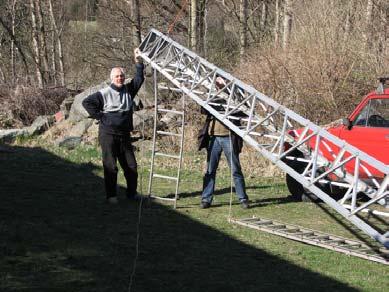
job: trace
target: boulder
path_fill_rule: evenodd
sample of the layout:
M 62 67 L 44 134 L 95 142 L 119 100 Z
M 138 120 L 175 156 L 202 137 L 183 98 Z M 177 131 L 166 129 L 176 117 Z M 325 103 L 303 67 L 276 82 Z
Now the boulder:
M 0 130 L 0 142 L 5 143 L 10 143 L 14 141 L 18 136 L 24 136 L 28 134 L 28 131 L 24 128 L 22 129 L 12 129 Z
M 73 149 L 79 145 L 81 144 L 82 137 L 76 137 L 68 136 L 61 139 L 56 141 L 56 142 L 59 147 L 63 147 L 69 149 L 69 150 Z
M 54 120 L 52 116 L 38 116 L 30 126 L 25 129 L 30 136 L 43 133 L 45 131 L 53 124 Z
M 77 123 L 71 128 L 69 132 L 69 136 L 76 136 L 80 137 L 84 135 L 90 126 L 92 125 L 93 121 L 92 119 L 83 119 Z
M 82 105 L 82 101 L 88 96 L 100 90 L 109 85 L 109 82 L 105 81 L 96 86 L 88 88 L 81 93 L 75 96 L 74 101 L 71 107 L 68 119 L 73 122 L 77 122 L 82 120 L 88 118 L 88 114 Z

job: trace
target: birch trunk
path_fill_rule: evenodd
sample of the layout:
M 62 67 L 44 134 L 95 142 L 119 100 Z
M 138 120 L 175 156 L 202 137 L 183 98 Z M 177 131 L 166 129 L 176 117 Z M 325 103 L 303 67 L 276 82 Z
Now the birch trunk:
M 198 23 L 197 14 L 198 1 L 196 0 L 191 0 L 191 10 L 190 15 L 191 23 L 190 28 L 191 26 L 190 42 L 190 46 L 193 51 L 197 51 L 198 36 L 197 31 L 198 33 L 198 26 L 197 28 Z
M 43 88 L 43 78 L 41 69 L 40 54 L 38 39 L 37 34 L 37 27 L 35 9 L 34 0 L 30 0 L 31 23 L 32 29 L 32 45 L 34 57 L 35 67 L 35 73 L 39 88 Z
M 15 85 L 16 73 L 16 60 L 15 47 L 15 43 L 14 39 L 11 38 L 11 63 L 11 84 L 14 85 Z M 12 35 L 15 35 L 15 30 L 16 10 L 16 0 L 12 0 L 10 4 L 11 4 L 11 27 Z
M 274 32 L 274 43 L 276 47 L 279 45 L 279 40 L 280 22 L 280 0 L 275 0 L 275 15 Z
M 369 46 L 370 42 L 370 37 L 369 37 L 371 25 L 373 9 L 373 0 L 367 0 L 366 6 L 365 25 L 364 34 L 365 48 L 367 48 Z
M 47 84 L 52 78 L 52 72 L 50 72 L 48 62 L 47 44 L 46 41 L 45 28 L 43 20 L 42 5 L 40 0 L 35 0 L 36 17 L 38 29 L 37 30 L 38 37 L 40 49 L 39 49 L 43 70 L 43 77 Z
M 63 60 L 62 45 L 61 36 L 61 32 L 58 27 L 54 14 L 52 2 L 52 0 L 48 0 L 47 2 L 49 11 L 49 14 L 54 36 L 53 39 L 53 59 L 52 64 L 54 72 L 56 72 L 56 60 L 55 56 L 56 56 L 55 47 L 57 47 L 58 60 L 58 64 L 59 68 L 58 69 L 60 85 L 65 87 L 65 78 Z
M 140 11 L 140 7 L 139 0 L 131 0 L 131 17 L 134 22 L 132 25 L 132 30 L 131 28 L 132 34 L 132 43 L 134 47 L 138 47 L 141 42 L 141 28 Z
M 292 26 L 292 14 L 293 16 L 292 9 L 292 1 L 290 0 L 285 0 L 284 5 L 284 11 L 283 30 L 283 48 L 286 49 L 287 49 L 289 43 Z
M 248 1 L 246 0 L 240 0 L 240 12 L 239 16 L 240 20 L 240 59 L 242 60 L 243 57 L 246 51 L 247 45 L 247 9 Z

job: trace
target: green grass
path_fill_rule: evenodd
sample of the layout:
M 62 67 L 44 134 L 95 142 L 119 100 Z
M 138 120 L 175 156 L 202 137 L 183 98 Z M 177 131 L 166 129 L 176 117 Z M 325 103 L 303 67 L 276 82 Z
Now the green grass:
M 136 253 L 139 203 L 125 201 L 124 196 L 124 179 L 120 173 L 119 205 L 115 206 L 105 205 L 100 152 L 91 146 L 81 146 L 74 150 L 63 150 L 35 140 L 0 148 L 0 291 L 127 291 Z M 217 189 L 213 208 L 203 210 L 199 208 L 202 179 L 201 160 L 206 158 L 203 154 L 191 154 L 188 159 L 193 162 L 183 172 L 178 207 L 175 211 L 170 204 L 156 201 L 142 208 L 139 237 L 139 251 L 132 291 L 386 291 L 389 285 L 389 266 L 367 261 L 238 226 L 228 223 L 230 191 L 229 173 L 223 164 L 218 174 Z M 275 178 L 257 178 L 247 180 L 247 190 L 254 207 L 243 211 L 233 196 L 232 216 L 237 218 L 256 216 L 265 217 L 354 238 L 363 236 L 327 209 L 314 204 L 293 202 L 288 199 L 286 188 L 282 180 Z M 141 180 L 138 188 L 145 193 L 147 188 L 149 160 L 137 153 Z M 174 192 L 174 186 L 164 183 L 154 182 L 153 191 L 166 195 Z

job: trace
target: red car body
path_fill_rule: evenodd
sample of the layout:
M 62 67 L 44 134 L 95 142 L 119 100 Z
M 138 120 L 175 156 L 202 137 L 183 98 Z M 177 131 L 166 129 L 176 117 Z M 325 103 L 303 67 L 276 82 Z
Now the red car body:
M 372 92 L 365 96 L 361 102 L 349 116 L 348 118 L 343 120 L 343 122 L 333 126 L 325 127 L 328 132 L 354 146 L 362 151 L 387 165 L 389 164 L 389 88 L 380 93 Z M 339 147 L 328 141 L 322 140 L 319 145 L 319 153 L 329 161 L 333 161 L 339 152 Z M 371 166 L 366 165 L 359 168 L 359 175 L 363 178 L 369 177 L 368 172 L 376 178 L 381 179 L 383 174 Z M 355 169 L 355 160 L 353 159 L 345 165 L 346 172 L 353 173 Z M 316 138 L 312 138 L 307 143 L 309 149 L 315 149 Z M 299 129 L 290 134 L 296 137 L 302 133 L 303 129 Z M 346 152 L 345 157 L 350 156 Z M 337 180 L 334 176 L 331 180 Z

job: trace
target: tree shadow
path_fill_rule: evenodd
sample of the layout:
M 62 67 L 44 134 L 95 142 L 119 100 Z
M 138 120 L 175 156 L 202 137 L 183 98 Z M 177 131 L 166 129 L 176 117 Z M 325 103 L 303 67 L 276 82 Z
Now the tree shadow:
M 114 206 L 108 205 L 104 201 L 103 180 L 95 174 L 102 170 L 91 164 L 74 164 L 40 148 L 7 147 L 0 151 L 0 191 L 2 200 L 0 206 L 0 291 L 127 291 L 136 253 L 137 231 L 139 227 L 139 251 L 132 291 L 312 291 L 313 287 L 315 291 L 357 291 L 346 284 L 296 265 L 280 257 L 252 247 L 206 225 L 193 220 L 168 207 L 151 202 L 149 207 L 138 210 L 139 202 L 124 200 L 124 189 L 120 189 L 120 203 Z M 140 214 L 141 224 L 137 225 Z

